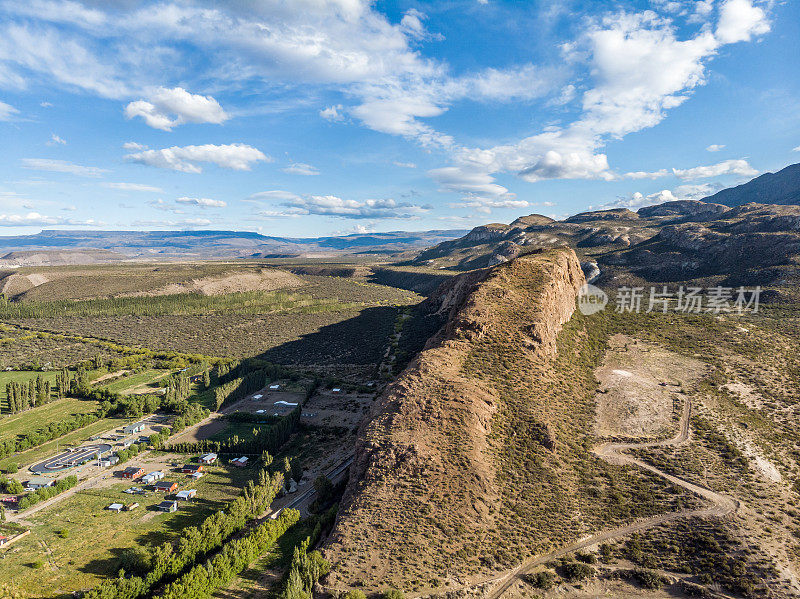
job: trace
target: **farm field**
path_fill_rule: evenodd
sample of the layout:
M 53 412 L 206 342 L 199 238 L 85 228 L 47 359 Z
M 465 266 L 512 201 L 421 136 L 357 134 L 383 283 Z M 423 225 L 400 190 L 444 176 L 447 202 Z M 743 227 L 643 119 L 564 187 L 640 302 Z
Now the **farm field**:
M 141 393 L 151 392 L 160 386 L 156 383 L 170 374 L 176 371 L 161 369 L 147 369 L 141 372 L 129 374 L 114 380 L 108 384 L 100 383 L 99 386 L 112 392 L 124 394 Z
M 89 400 L 83 400 L 71 398 L 66 398 L 59 400 L 54 400 L 47 404 L 15 414 L 0 416 L 0 441 L 12 438 L 32 432 L 45 426 L 49 423 L 57 421 L 76 414 L 83 414 L 95 411 L 100 402 Z
M 240 493 L 241 489 L 255 472 L 253 468 L 241 469 L 219 465 L 209 467 L 205 476 L 197 481 L 189 481 L 185 475 L 171 472 L 166 479 L 178 482 L 181 489 L 198 489 L 197 499 L 191 502 L 180 502 L 178 511 L 171 514 L 159 512 L 152 507 L 164 500 L 163 494 L 152 492 L 147 496 L 126 494 L 121 492 L 132 486 L 141 486 L 129 481 L 115 480 L 110 485 L 80 492 L 49 508 L 33 515 L 29 521 L 31 532 L 24 542 L 10 548 L 3 561 L 4 577 L 13 578 L 16 588 L 28 597 L 48 597 L 92 587 L 104 577 L 115 575 L 123 565 L 126 549 L 145 544 L 157 544 L 174 537 L 185 527 L 198 524 L 203 518 Z M 115 502 L 127 504 L 138 502 L 141 507 L 130 512 L 113 513 L 104 508 Z M 157 455 L 146 458 L 144 462 L 153 461 L 153 471 L 169 459 L 184 460 L 184 456 Z

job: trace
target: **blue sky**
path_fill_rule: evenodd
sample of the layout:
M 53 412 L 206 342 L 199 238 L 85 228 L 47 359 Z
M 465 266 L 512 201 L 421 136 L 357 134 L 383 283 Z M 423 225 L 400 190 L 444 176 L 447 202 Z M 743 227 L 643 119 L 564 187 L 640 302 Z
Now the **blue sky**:
M 156 3 L 127 0 L 0 0 L 0 235 L 37 232 L 43 228 L 160 229 L 238 229 L 288 237 L 369 231 L 465 228 L 488 222 L 508 222 L 523 214 L 539 213 L 560 217 L 600 206 L 639 206 L 674 199 L 703 197 L 719 189 L 800 160 L 800 6 L 791 2 L 740 0 L 618 2 L 455 0 L 425 2 L 342 0 L 164 0 Z

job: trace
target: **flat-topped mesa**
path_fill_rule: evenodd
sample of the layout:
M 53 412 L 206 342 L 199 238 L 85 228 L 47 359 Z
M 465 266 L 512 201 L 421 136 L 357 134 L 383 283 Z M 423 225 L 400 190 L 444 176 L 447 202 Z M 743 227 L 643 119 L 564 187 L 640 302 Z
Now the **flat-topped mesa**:
M 409 576 L 425 580 L 441 576 L 458 577 L 474 574 L 464 560 L 448 563 L 439 557 L 463 552 L 475 556 L 481 551 L 476 541 L 495 530 L 501 493 L 490 448 L 493 416 L 503 402 L 488 381 L 467 376 L 463 367 L 477 346 L 498 343 L 511 350 L 510 360 L 547 360 L 556 350 L 556 335 L 575 310 L 575 297 L 585 278 L 574 251 L 560 248 L 517 258 L 497 267 L 467 273 L 447 282 L 431 299 L 448 320 L 417 357 L 377 401 L 359 433 L 355 463 L 331 539 L 325 551 L 334 568 L 326 584 L 332 588 L 345 588 L 363 584 L 365 590 L 379 591 L 408 581 Z

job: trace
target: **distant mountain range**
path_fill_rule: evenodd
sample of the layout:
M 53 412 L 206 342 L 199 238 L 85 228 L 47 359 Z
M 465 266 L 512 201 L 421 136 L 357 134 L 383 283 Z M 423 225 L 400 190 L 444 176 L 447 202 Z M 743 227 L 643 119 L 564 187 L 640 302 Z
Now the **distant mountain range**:
M 765 204 L 790 205 L 800 205 L 800 162 L 786 167 L 776 173 L 766 173 L 744 184 L 722 190 L 709 197 L 703 198 L 704 202 L 720 204 L 731 207 L 735 207 L 750 202 Z
M 34 235 L 0 237 L 0 265 L 15 265 L 88 264 L 121 260 L 243 258 L 250 257 L 259 258 L 371 253 L 388 254 L 421 249 L 465 234 L 467 230 L 436 230 L 416 232 L 403 231 L 309 238 L 290 238 L 266 236 L 251 232 L 221 231 L 122 231 L 46 230 Z

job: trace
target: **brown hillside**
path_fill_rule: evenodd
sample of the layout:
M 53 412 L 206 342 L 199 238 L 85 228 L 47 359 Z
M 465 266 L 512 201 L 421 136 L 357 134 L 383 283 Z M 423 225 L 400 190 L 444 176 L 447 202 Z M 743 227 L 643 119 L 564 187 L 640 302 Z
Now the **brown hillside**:
M 495 391 L 484 381 L 466 376 L 461 367 L 475 342 L 487 338 L 517 341 L 531 355 L 551 354 L 555 349 L 556 334 L 574 311 L 576 291 L 584 280 L 577 258 L 572 250 L 556 250 L 515 260 L 494 269 L 474 272 L 456 278 L 440 292 L 441 310 L 451 311 L 448 323 L 375 406 L 371 417 L 360 433 L 356 464 L 328 553 L 336 567 L 332 582 L 352 585 L 360 578 L 370 587 L 405 578 L 409 554 L 415 557 L 414 575 L 437 569 L 421 565 L 433 561 L 446 542 L 448 553 L 477 550 L 470 542 L 497 529 L 495 507 L 500 500 L 495 465 L 488 452 L 493 416 L 499 405 Z M 467 529 L 475 534 L 460 534 Z

